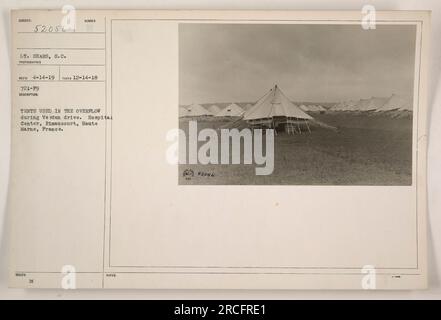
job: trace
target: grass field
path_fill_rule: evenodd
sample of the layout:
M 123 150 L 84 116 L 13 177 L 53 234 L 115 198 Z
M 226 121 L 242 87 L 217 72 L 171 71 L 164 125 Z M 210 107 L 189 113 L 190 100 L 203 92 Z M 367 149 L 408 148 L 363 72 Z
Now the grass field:
M 298 135 L 289 135 L 282 132 L 275 137 L 274 153 L 275 151 L 274 172 L 268 176 L 255 176 L 255 165 L 179 165 L 179 184 L 186 185 L 190 184 L 197 185 L 205 184 L 228 185 L 264 185 L 268 184 L 277 185 L 410 185 L 412 181 L 411 177 L 412 159 L 412 119 L 392 119 L 388 116 L 343 113 L 313 114 L 316 119 L 328 124 L 339 128 L 338 132 L 319 127 L 313 127 L 311 133 Z M 198 121 L 198 129 L 207 128 L 220 128 L 226 121 L 206 121 Z M 182 175 L 187 168 L 193 170 L 194 176 L 187 180 Z M 185 132 L 188 128 L 187 121 L 181 121 L 180 126 Z

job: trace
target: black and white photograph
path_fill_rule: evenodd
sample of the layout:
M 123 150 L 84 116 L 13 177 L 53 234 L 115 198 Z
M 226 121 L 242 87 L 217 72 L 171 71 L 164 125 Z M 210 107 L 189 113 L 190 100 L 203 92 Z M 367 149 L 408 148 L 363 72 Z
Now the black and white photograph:
M 366 29 L 359 24 L 282 24 L 180 23 L 179 28 L 179 124 L 181 131 L 179 169 L 179 185 L 190 185 L 412 185 L 412 139 L 416 58 L 415 50 L 417 34 L 415 25 L 377 24 L 374 28 Z

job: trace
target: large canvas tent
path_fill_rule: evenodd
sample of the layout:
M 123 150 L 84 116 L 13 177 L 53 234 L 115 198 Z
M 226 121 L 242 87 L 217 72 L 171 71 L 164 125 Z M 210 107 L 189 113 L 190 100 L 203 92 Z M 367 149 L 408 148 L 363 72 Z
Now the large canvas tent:
M 180 117 L 186 117 L 190 118 L 197 117 L 210 117 L 214 115 L 199 104 L 192 104 L 188 106 L 183 108 L 183 110 L 179 112 Z
M 218 117 L 240 117 L 243 115 L 244 111 L 241 107 L 234 103 L 232 103 L 225 108 L 220 111 L 215 115 Z
M 249 110 L 245 112 L 243 119 L 253 127 L 265 127 L 279 129 L 277 128 L 282 128 L 288 133 L 302 133 L 302 128 L 305 130 L 310 131 L 308 121 L 314 119 L 299 107 L 293 104 L 282 92 L 277 85 L 275 85 Z

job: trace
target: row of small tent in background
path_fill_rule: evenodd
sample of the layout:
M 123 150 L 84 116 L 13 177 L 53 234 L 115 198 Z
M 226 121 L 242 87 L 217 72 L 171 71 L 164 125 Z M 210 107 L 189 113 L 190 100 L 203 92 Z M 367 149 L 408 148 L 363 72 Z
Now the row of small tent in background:
M 329 111 L 340 111 L 373 112 L 377 113 L 384 112 L 389 112 L 393 111 L 400 112 L 411 112 L 413 108 L 412 107 L 412 101 L 410 98 L 394 94 L 389 97 L 373 97 L 369 99 L 361 99 L 357 101 L 353 100 L 341 102 L 336 104 L 329 109 Z
M 235 103 L 231 103 L 226 107 L 222 109 L 215 105 L 211 105 L 206 108 L 199 104 L 192 104 L 185 107 L 180 105 L 179 112 L 179 117 L 212 117 L 210 116 L 219 117 L 241 117 L 245 112 L 253 107 L 253 104 L 248 104 L 243 108 Z M 298 107 L 302 110 L 308 112 L 325 112 L 327 109 L 320 105 L 305 105 L 303 104 Z

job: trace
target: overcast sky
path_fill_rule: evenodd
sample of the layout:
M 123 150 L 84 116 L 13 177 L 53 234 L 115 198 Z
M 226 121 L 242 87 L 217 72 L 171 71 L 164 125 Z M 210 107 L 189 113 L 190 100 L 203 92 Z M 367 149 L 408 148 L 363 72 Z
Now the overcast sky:
M 269 25 L 229 24 L 179 24 L 179 58 L 180 104 L 222 102 L 249 102 L 257 100 L 276 83 L 290 99 L 295 101 L 332 102 L 350 99 L 368 98 L 372 96 L 389 96 L 393 93 L 411 95 L 413 91 L 413 83 L 415 44 L 415 26 L 379 26 L 374 30 L 363 30 L 360 25 Z

